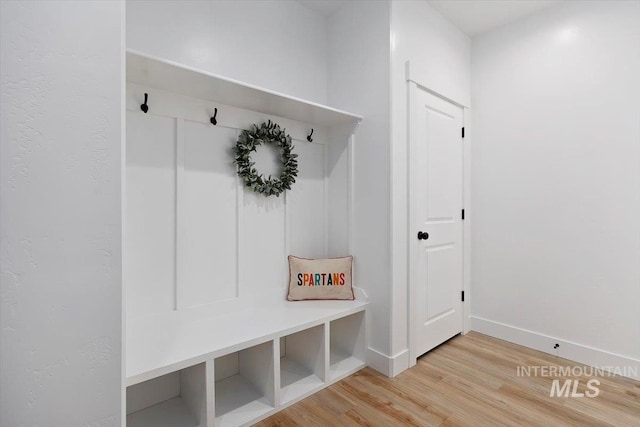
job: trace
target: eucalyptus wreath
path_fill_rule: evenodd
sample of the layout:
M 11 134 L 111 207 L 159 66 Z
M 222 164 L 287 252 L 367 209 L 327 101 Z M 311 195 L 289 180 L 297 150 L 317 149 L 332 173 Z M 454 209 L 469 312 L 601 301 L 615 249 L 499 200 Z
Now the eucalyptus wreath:
M 290 190 L 298 173 L 298 164 L 296 159 L 298 155 L 293 153 L 292 138 L 277 124 L 269 121 L 258 126 L 253 124 L 250 130 L 244 130 L 240 135 L 233 150 L 235 155 L 234 162 L 237 166 L 237 173 L 243 179 L 245 186 L 249 187 L 255 192 L 269 196 L 274 195 L 278 197 L 285 190 Z M 255 169 L 255 163 L 251 159 L 251 152 L 255 152 L 258 147 L 267 143 L 275 144 L 279 148 L 282 167 L 279 178 L 273 178 L 270 174 L 267 179 Z

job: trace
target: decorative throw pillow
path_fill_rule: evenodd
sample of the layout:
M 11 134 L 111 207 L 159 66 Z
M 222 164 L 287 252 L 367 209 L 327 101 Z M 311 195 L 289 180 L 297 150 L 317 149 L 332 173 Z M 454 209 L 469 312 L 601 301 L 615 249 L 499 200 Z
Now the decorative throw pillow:
M 288 259 L 290 275 L 289 287 L 287 299 L 291 301 L 310 300 L 354 300 L 354 295 L 352 287 L 352 256 L 327 259 L 305 259 L 289 255 Z

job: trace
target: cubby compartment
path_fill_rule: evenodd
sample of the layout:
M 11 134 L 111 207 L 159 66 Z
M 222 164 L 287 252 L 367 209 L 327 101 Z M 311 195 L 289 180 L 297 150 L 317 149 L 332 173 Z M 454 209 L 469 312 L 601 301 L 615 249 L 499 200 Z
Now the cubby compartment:
M 366 342 L 365 317 L 365 312 L 362 311 L 330 322 L 330 380 L 333 381 L 344 377 L 360 369 L 365 366 Z
M 274 409 L 274 396 L 275 392 L 274 379 L 274 354 L 273 341 L 269 341 L 215 359 L 215 426 L 220 427 L 242 425 L 261 416 Z
M 150 426 L 159 427 L 207 427 L 207 410 L 206 373 L 205 362 L 197 365 L 187 368 L 127 387 L 127 427 L 146 427 Z
M 280 384 L 281 388 L 280 401 L 284 404 L 297 400 L 319 389 L 323 386 L 325 378 L 325 328 L 324 324 L 280 338 Z

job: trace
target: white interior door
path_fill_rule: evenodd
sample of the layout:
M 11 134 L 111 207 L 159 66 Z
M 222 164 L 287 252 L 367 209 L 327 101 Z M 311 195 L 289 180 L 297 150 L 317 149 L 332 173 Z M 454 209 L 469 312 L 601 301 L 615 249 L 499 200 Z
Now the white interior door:
M 430 93 L 411 83 L 410 88 L 410 229 L 411 327 L 411 361 L 462 331 L 462 309 L 461 292 L 463 288 L 463 231 L 462 222 L 463 180 L 463 158 L 462 141 L 463 109 Z

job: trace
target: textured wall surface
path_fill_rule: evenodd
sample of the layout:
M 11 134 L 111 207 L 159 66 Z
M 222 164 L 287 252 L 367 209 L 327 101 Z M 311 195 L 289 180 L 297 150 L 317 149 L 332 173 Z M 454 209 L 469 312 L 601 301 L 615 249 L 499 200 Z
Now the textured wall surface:
M 120 426 L 121 386 L 121 148 L 122 4 L 118 2 L 4 2 L 0 3 L 1 142 L 0 233 L 1 238 L 0 397 L 0 426 Z

